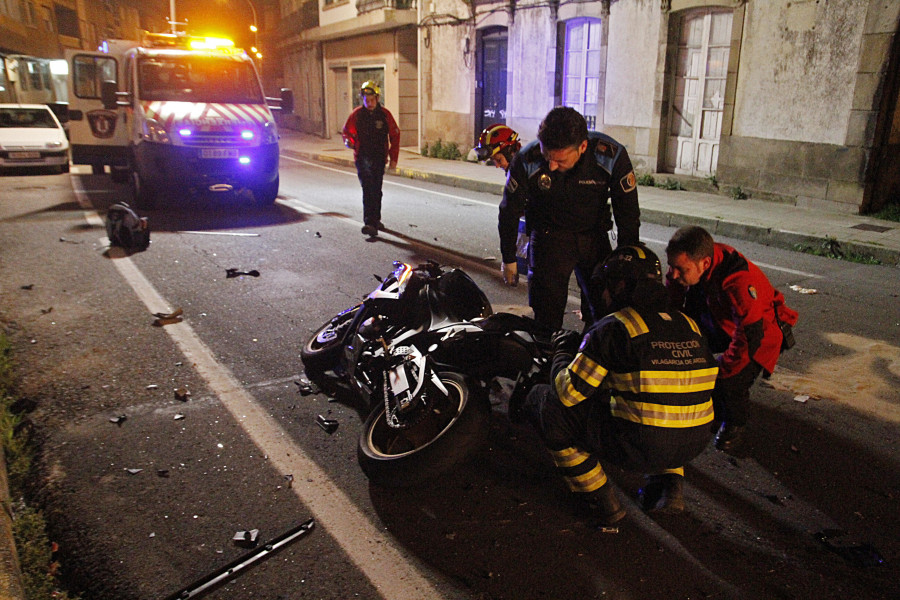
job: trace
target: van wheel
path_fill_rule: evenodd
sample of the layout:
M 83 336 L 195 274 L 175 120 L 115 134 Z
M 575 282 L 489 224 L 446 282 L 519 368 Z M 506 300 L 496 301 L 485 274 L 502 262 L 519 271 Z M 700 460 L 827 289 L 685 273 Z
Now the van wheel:
M 265 185 L 253 188 L 252 192 L 254 197 L 255 204 L 262 206 L 267 206 L 273 204 L 277 198 L 280 183 L 280 179 L 277 175 L 274 181 Z
M 131 170 L 131 180 L 130 180 L 132 195 L 135 207 L 141 209 L 154 209 L 156 202 L 156 192 L 143 178 L 137 169 Z

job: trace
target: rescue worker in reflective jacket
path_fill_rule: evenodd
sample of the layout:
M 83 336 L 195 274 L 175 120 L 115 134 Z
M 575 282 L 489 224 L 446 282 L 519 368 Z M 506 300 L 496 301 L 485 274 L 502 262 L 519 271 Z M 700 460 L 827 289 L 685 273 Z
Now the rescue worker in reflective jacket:
M 513 158 L 499 210 L 498 227 L 502 259 L 501 272 L 506 285 L 517 285 L 516 243 L 519 219 L 524 213 L 529 240 L 529 302 L 537 322 L 549 332 L 561 329 L 568 296 L 568 283 L 574 269 L 582 294 L 583 321 L 590 324 L 597 317 L 586 303 L 588 281 L 593 270 L 611 251 L 609 235 L 615 216 L 619 246 L 638 243 L 640 225 L 637 186 L 631 162 L 626 149 L 611 137 L 595 132 L 588 132 L 584 117 L 570 107 L 557 107 L 550 111 L 539 126 L 537 140 L 527 145 Z
M 786 306 L 783 294 L 775 289 L 761 270 L 732 247 L 714 241 L 711 235 L 701 227 L 691 226 L 676 230 L 666 249 L 668 260 L 667 284 L 673 304 L 697 320 L 708 339 L 713 352 L 719 353 L 719 374 L 713 397 L 717 422 L 722 422 L 715 439 L 716 448 L 728 452 L 736 451 L 742 439 L 749 412 L 749 389 L 762 371 L 768 376 L 774 369 L 784 344 L 785 337 L 793 339 L 790 329 L 797 321 L 798 313 Z M 786 336 L 779 324 L 779 320 L 784 324 Z
M 343 127 L 342 134 L 345 145 L 354 150 L 354 158 L 363 194 L 364 223 L 362 233 L 371 237 L 377 236 L 379 230 L 386 229 L 381 220 L 383 176 L 387 162 L 391 170 L 396 169 L 399 155 L 400 131 L 392 115 L 379 101 L 380 89 L 372 80 L 363 83 L 359 91 L 362 104 L 352 111 Z
M 553 385 L 536 385 L 520 407 L 509 407 L 512 421 L 528 420 L 535 426 L 578 504 L 589 511 L 589 516 L 601 524 L 612 524 L 626 515 L 601 465 L 601 460 L 648 475 L 639 496 L 644 510 L 674 513 L 683 511 L 683 466 L 702 452 L 712 435 L 713 408 L 711 398 L 717 372 L 716 363 L 697 324 L 683 313 L 667 310 L 668 296 L 662 281 L 660 261 L 645 245 L 619 247 L 599 266 L 590 282 L 597 304 L 611 313 L 594 324 L 583 338 L 569 330 L 554 333 Z

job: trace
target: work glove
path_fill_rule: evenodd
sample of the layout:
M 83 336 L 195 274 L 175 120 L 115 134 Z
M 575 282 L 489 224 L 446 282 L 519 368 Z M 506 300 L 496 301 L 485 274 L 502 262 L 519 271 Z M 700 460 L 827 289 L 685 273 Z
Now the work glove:
M 574 354 L 578 349 L 583 338 L 579 332 L 564 329 L 560 329 L 553 333 L 550 340 L 554 353 L 563 353 Z

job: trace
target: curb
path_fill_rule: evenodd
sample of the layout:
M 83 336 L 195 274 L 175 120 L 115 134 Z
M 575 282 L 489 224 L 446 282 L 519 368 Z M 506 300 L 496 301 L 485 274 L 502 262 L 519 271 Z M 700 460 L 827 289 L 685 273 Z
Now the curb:
M 708 230 L 714 237 L 719 236 L 730 237 L 788 250 L 797 251 L 798 246 L 820 247 L 828 241 L 827 237 L 818 236 L 760 226 L 646 208 L 641 206 L 641 221 L 675 228 L 687 225 L 699 225 Z M 440 184 L 482 193 L 501 195 L 503 190 L 503 184 L 490 183 L 459 176 L 434 173 L 407 167 L 397 169 L 396 174 L 406 178 Z M 900 267 L 900 251 L 894 250 L 871 244 L 842 240 L 838 240 L 842 249 L 846 252 L 870 256 L 880 261 L 883 266 Z M 283 149 L 282 153 L 319 162 L 354 167 L 354 160 L 311 152 Z
M 0 600 L 26 600 L 25 590 L 13 533 L 13 520 L 11 502 L 9 494 L 5 455 L 0 444 L 0 503 L 3 509 L 0 518 Z

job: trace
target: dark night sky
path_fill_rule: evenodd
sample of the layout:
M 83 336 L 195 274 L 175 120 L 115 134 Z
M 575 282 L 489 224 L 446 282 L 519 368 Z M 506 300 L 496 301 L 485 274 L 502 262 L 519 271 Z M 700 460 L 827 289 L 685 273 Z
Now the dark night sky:
M 253 20 L 253 14 L 248 0 L 175 0 L 176 19 L 180 22 L 187 20 L 187 33 L 195 35 L 214 35 L 233 39 L 238 46 L 249 49 L 253 44 L 253 33 L 248 29 Z M 154 23 L 159 22 L 161 27 L 165 27 L 170 11 L 170 0 L 156 0 L 161 12 L 158 19 L 152 19 Z M 260 23 L 260 41 L 263 45 L 264 35 L 261 24 L 264 0 L 253 0 Z

